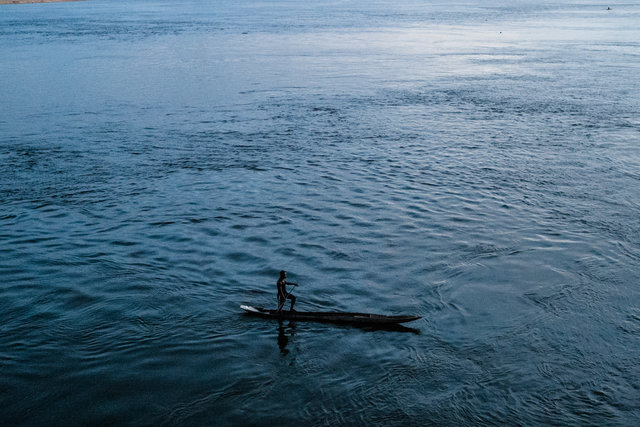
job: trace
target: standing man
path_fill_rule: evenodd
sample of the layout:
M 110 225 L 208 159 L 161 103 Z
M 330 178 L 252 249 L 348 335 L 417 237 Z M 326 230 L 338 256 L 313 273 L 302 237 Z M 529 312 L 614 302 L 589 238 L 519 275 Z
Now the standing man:
M 277 282 L 277 284 L 278 312 L 282 309 L 287 299 L 291 300 L 290 312 L 295 310 L 293 309 L 296 299 L 296 297 L 287 292 L 286 285 L 300 286 L 298 284 L 285 281 L 287 276 L 286 271 L 280 271 L 280 276 Z

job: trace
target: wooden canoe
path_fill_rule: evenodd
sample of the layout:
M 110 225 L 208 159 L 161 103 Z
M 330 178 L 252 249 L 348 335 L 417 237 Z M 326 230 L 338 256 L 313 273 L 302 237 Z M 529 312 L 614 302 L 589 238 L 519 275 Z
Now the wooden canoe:
M 394 325 L 413 321 L 421 318 L 421 316 L 401 315 L 390 316 L 377 314 L 346 312 L 316 312 L 277 310 L 242 305 L 241 308 L 248 314 L 268 318 L 284 320 L 308 321 L 338 323 L 366 325 Z

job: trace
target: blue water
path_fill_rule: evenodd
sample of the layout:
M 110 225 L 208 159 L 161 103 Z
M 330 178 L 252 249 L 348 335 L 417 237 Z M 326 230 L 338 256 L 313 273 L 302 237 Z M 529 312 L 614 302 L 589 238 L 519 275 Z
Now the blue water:
M 640 414 L 640 5 L 629 2 L 474 1 L 227 1 L 93 0 L 84 2 L 0 6 L 0 423 L 29 425 L 92 424 L 412 425 L 545 424 L 637 425 Z M 240 304 L 275 307 L 275 283 L 282 268 L 295 283 L 299 310 L 338 310 L 421 315 L 408 333 L 308 323 L 277 322 L 242 316 Z

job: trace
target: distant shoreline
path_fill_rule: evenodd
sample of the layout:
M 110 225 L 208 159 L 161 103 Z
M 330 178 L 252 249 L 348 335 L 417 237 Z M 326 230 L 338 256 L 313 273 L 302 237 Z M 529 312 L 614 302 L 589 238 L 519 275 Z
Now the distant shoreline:
M 21 4 L 40 3 L 60 2 L 75 1 L 85 1 L 83 0 L 0 0 L 0 5 L 3 4 Z

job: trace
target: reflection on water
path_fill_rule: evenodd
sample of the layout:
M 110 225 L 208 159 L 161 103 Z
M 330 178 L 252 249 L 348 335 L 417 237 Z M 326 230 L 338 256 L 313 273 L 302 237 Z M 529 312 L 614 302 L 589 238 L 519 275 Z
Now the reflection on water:
M 354 324 L 352 325 L 328 324 L 326 334 L 332 334 L 331 328 L 351 328 L 365 332 L 369 332 L 384 331 L 391 332 L 410 333 L 418 335 L 420 334 L 420 330 L 400 325 L 360 325 Z M 287 347 L 289 344 L 290 339 L 294 337 L 296 329 L 296 321 L 288 321 L 285 328 L 284 323 L 281 319 L 278 323 L 278 334 L 277 339 L 278 347 L 282 356 L 289 355 L 290 351 Z
M 288 343 L 290 338 L 293 338 L 295 331 L 295 322 L 288 322 L 287 328 L 287 332 L 285 332 L 285 328 L 282 321 L 278 321 L 278 336 L 277 340 L 281 355 L 284 356 L 288 355 L 290 352 L 287 348 Z

